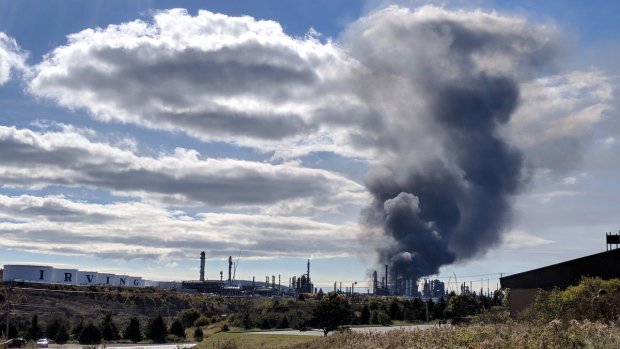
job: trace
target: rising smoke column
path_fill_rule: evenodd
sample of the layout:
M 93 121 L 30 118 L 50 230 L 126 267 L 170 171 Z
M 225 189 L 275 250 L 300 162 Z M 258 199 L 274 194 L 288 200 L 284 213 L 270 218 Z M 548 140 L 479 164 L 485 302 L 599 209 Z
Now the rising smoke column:
M 382 128 L 369 129 L 366 138 L 382 149 L 379 163 L 366 175 L 366 185 L 374 200 L 363 213 L 364 222 L 372 229 L 380 228 L 389 238 L 389 243 L 378 248 L 379 263 L 388 264 L 402 276 L 413 278 L 437 273 L 441 266 L 482 254 L 497 243 L 511 221 L 511 201 L 527 181 L 522 153 L 503 139 L 501 130 L 519 105 L 519 78 L 528 75 L 546 62 L 553 54 L 546 28 L 534 28 L 522 20 L 476 11 L 451 12 L 441 8 L 425 7 L 413 11 L 398 7 L 390 7 L 360 20 L 347 34 L 352 54 L 368 69 L 362 79 L 373 82 L 366 88 L 360 88 L 360 92 L 373 108 Z

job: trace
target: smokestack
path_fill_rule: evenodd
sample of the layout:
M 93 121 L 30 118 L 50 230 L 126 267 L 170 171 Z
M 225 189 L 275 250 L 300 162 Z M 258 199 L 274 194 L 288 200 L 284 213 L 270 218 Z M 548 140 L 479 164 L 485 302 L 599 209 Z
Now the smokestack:
M 378 280 L 377 271 L 375 270 L 372 275 L 373 279 L 373 293 L 377 293 L 376 292 L 378 285 Z
M 231 284 L 232 284 L 232 267 L 233 265 L 232 256 L 229 256 L 229 260 L 228 275 L 228 283 Z
M 308 259 L 307 266 L 307 283 L 310 283 L 310 259 Z
M 388 266 L 386 263 L 385 268 L 385 289 L 388 289 Z
M 205 262 L 206 256 L 205 251 L 202 251 L 200 254 L 200 281 L 203 282 L 205 281 Z

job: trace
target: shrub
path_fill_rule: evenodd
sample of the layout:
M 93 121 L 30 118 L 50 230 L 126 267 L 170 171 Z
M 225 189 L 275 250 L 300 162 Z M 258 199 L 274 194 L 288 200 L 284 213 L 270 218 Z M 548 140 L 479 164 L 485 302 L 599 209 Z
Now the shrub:
M 126 325 L 124 330 L 123 333 L 123 338 L 127 340 L 131 340 L 134 343 L 141 341 L 143 337 L 142 334 L 139 320 L 135 317 L 132 317 Z
M 55 336 L 55 340 L 57 344 L 65 344 L 69 339 L 69 335 L 66 327 L 64 324 L 60 324 L 60 325 L 57 332 Z
M 107 313 L 104 317 L 100 325 L 100 328 L 102 339 L 106 341 L 113 341 L 119 338 L 118 334 L 118 330 L 112 319 L 111 313 Z
M 145 333 L 146 337 L 156 343 L 163 343 L 166 341 L 167 329 L 162 316 L 158 314 L 149 320 Z
M 211 325 L 211 319 L 205 316 L 200 316 L 199 318 L 194 321 L 193 325 L 196 326 L 208 326 L 210 323 Z
M 201 328 L 199 327 L 197 327 L 194 331 L 193 336 L 194 340 L 198 341 L 202 341 L 204 334 Z
M 564 290 L 556 289 L 549 291 L 539 291 L 533 304 L 530 308 L 521 315 L 521 319 L 532 320 L 541 323 L 547 323 L 555 319 L 559 319 L 565 322 L 572 320 L 584 320 L 610 322 L 620 317 L 620 280 L 616 279 L 608 280 L 603 280 L 599 278 L 583 278 L 579 284 L 575 286 L 571 286 Z
M 85 325 L 79 335 L 78 340 L 80 344 L 97 344 L 101 343 L 101 333 L 98 327 L 91 323 Z
M 186 338 L 185 329 L 183 325 L 179 319 L 175 319 L 172 323 L 169 330 L 169 333 L 173 335 L 182 338 Z

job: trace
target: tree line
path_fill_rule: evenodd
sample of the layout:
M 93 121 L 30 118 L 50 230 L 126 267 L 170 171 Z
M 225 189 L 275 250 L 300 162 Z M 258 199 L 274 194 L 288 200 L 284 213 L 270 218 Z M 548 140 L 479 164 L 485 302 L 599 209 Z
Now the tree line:
M 14 324 L 10 324 L 9 331 L 9 338 L 22 337 L 28 340 L 35 341 L 40 338 L 47 338 L 58 344 L 64 344 L 70 341 L 88 345 L 125 340 L 135 343 L 146 341 L 158 343 L 183 341 L 186 337 L 186 328 L 194 325 L 195 320 L 200 319 L 197 312 L 193 311 L 182 312 L 168 325 L 161 315 L 157 314 L 148 319 L 144 325 L 137 317 L 130 317 L 120 328 L 111 313 L 107 313 L 100 322 L 96 323 L 81 320 L 73 326 L 65 318 L 58 316 L 50 317 L 46 323 L 41 323 L 37 314 L 33 315 L 29 323 L 20 329 Z M 202 340 L 203 334 L 201 328 L 197 327 L 192 335 L 195 340 Z M 3 323 L 0 328 L 4 329 L 7 324 Z M 201 323 L 206 322 L 201 318 Z

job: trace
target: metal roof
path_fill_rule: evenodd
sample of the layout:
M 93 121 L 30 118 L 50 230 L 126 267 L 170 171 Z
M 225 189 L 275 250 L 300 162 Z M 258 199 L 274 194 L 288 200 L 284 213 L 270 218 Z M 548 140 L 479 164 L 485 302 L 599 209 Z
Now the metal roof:
M 508 276 L 500 278 L 501 288 L 530 289 L 551 289 L 556 287 L 563 288 L 578 284 L 581 278 L 585 276 L 607 279 L 620 278 L 620 249 L 615 249 L 575 259 Z

